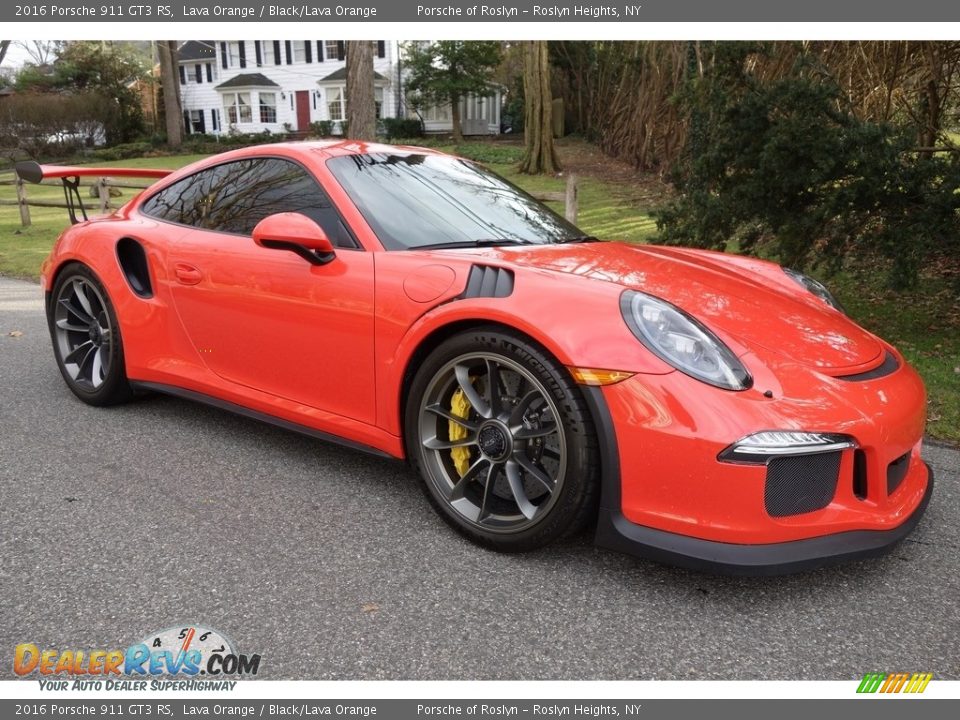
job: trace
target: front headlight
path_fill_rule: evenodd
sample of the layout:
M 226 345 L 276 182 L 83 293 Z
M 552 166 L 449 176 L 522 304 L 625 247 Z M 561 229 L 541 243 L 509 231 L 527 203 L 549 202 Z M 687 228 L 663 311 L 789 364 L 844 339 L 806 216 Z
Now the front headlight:
M 784 267 L 783 270 L 785 274 L 802 287 L 825 302 L 832 307 L 845 314 L 845 310 L 828 289 L 820 282 L 796 270 Z
M 752 377 L 734 354 L 722 341 L 700 322 L 670 303 L 637 291 L 625 291 L 621 297 L 621 311 L 625 321 L 635 336 L 656 355 L 678 370 L 701 381 L 720 388 L 732 390 L 745 390 L 752 386 Z

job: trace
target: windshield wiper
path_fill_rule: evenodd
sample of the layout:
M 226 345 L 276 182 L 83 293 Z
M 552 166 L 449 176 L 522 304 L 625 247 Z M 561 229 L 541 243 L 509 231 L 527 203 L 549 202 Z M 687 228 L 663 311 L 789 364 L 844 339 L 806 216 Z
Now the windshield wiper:
M 484 238 L 484 239 L 453 241 L 414 246 L 407 248 L 410 250 L 434 249 L 475 248 L 503 246 L 528 245 L 536 244 L 529 241 L 503 238 Z
M 582 236 L 577 236 L 555 240 L 552 242 L 555 244 L 582 243 L 593 242 L 600 242 L 597 237 L 590 235 L 580 235 Z

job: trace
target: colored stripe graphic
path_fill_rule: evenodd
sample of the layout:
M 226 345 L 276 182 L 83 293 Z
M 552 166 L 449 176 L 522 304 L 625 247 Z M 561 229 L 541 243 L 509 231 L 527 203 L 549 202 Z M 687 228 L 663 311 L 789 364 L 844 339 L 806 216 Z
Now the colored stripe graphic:
M 909 693 L 914 694 L 923 693 L 932 678 L 932 673 L 891 673 L 887 674 L 881 673 L 866 673 L 857 689 L 856 693 Z

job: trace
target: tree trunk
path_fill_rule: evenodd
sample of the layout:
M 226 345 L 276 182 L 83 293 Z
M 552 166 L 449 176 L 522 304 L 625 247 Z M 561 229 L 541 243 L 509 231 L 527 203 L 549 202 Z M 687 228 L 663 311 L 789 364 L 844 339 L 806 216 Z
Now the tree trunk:
M 552 174 L 560 170 L 561 166 L 553 143 L 552 96 L 547 41 L 526 41 L 524 45 L 525 142 L 526 146 L 525 153 L 520 165 L 520 172 L 528 174 Z
M 460 101 L 461 99 L 459 95 L 453 95 L 450 100 L 451 106 L 452 133 L 454 144 L 459 144 L 463 142 L 461 122 Z
M 5 57 L 11 41 L 7 40 L 2 40 L 0 43 L 0 64 L 2 64 Z
M 374 86 L 373 43 L 369 41 L 346 41 L 346 101 L 349 138 L 371 141 L 376 140 L 376 116 Z
M 184 123 L 180 95 L 177 41 L 161 41 L 157 44 L 159 57 L 161 76 L 161 84 L 164 101 L 164 112 L 168 146 L 177 147 L 182 145 L 183 127 Z

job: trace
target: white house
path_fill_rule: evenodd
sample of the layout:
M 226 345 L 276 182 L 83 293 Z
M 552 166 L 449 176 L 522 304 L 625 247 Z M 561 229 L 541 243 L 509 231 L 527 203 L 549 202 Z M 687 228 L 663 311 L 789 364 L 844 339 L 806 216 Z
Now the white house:
M 345 96 L 346 74 L 344 55 L 345 40 L 248 40 L 244 41 L 188 41 L 179 47 L 179 64 L 184 121 L 188 133 L 255 133 L 264 131 L 308 133 L 312 122 L 331 121 L 336 132 L 339 122 L 346 119 Z M 375 99 L 378 117 L 417 116 L 405 107 L 402 95 L 402 42 L 377 40 L 374 62 L 375 76 Z M 498 134 L 500 122 L 501 88 L 492 87 L 490 96 L 479 98 L 471 96 L 460 102 L 464 134 Z M 421 115 L 427 132 L 449 132 L 451 128 L 450 107 L 429 109 Z

